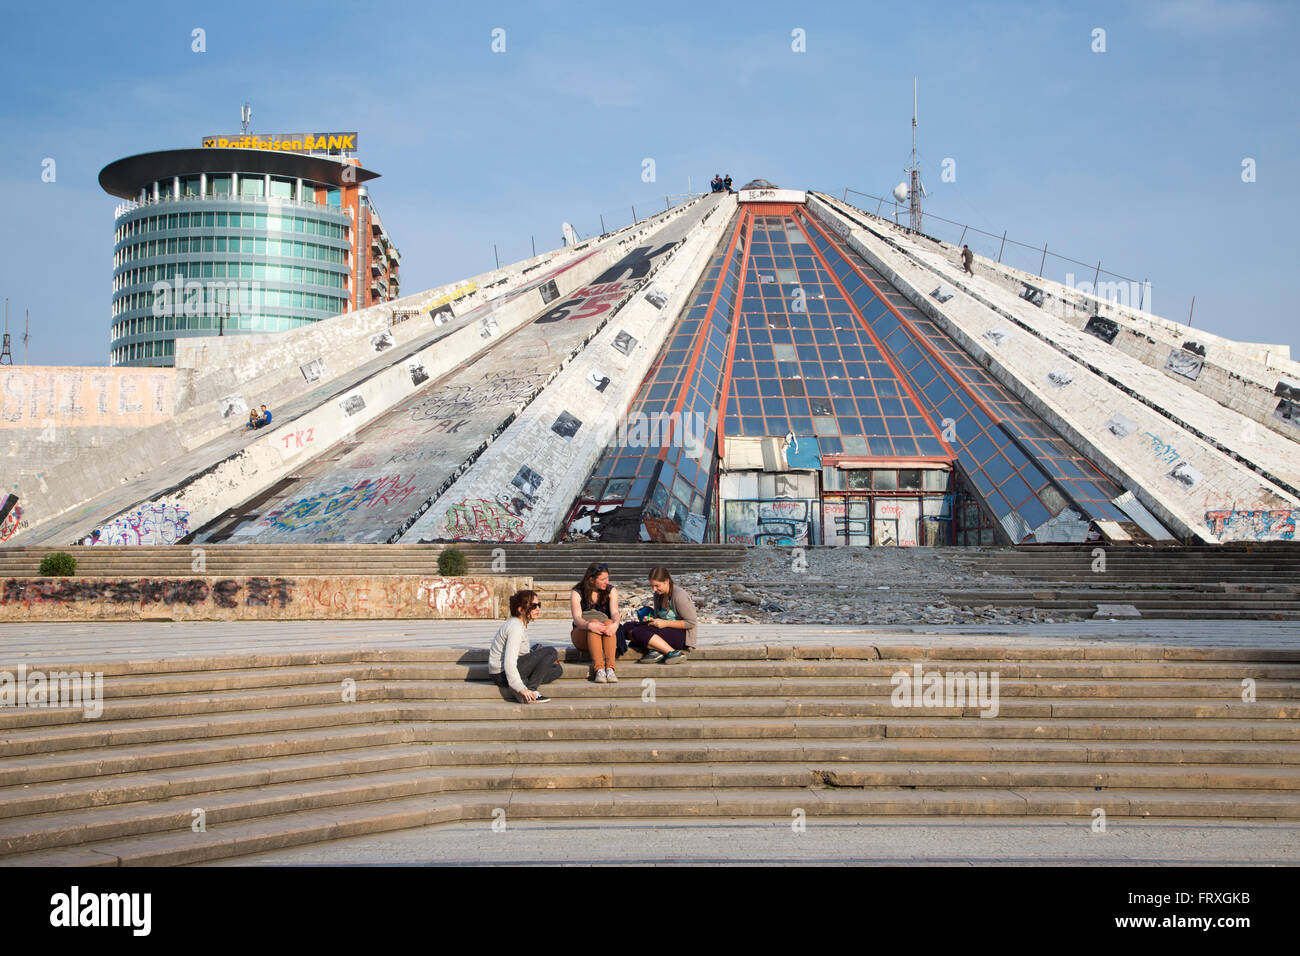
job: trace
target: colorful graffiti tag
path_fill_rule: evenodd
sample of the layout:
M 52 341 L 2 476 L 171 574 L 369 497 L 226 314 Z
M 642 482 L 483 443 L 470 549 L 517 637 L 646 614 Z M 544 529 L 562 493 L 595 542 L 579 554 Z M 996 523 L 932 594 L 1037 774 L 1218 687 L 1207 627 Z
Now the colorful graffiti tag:
M 727 543 L 787 546 L 804 545 L 810 543 L 811 517 L 810 501 L 805 500 L 726 500 L 724 504 L 725 535 Z
M 96 529 L 88 543 L 96 545 L 114 546 L 169 545 L 175 544 L 190 533 L 188 511 L 168 503 L 151 504 L 131 514 L 122 515 Z
M 403 502 L 416 491 L 412 478 L 404 479 L 397 474 L 374 479 L 366 478 L 352 485 L 300 499 L 266 515 L 264 520 L 273 527 L 289 531 L 295 531 L 325 523 L 334 517 L 362 508 Z
M 5 542 L 12 538 L 24 525 L 22 518 L 23 512 L 21 506 L 15 505 L 0 526 L 0 542 Z
M 517 512 L 511 510 L 514 503 L 496 502 L 481 498 L 464 500 L 449 507 L 444 522 L 447 537 L 456 540 L 523 542 L 525 532 L 523 520 Z
M 1295 540 L 1296 509 L 1275 510 L 1215 510 L 1206 512 L 1207 527 L 1222 541 L 1253 540 Z

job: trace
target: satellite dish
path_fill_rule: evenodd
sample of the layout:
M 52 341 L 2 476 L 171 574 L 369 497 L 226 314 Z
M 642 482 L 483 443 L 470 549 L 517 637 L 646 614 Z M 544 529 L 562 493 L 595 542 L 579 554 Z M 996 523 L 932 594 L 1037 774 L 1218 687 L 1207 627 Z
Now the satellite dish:
M 901 182 L 894 187 L 893 194 L 896 201 L 900 203 L 904 202 L 908 199 L 909 191 L 907 184 Z

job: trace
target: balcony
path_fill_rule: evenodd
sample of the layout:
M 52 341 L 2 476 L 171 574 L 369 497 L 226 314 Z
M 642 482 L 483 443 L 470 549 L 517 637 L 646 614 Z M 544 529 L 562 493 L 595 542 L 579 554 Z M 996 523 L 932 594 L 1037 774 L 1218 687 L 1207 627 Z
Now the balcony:
M 331 206 L 311 200 L 301 201 L 287 198 L 262 196 L 248 197 L 230 194 L 208 196 L 186 195 L 178 198 L 169 195 L 161 196 L 158 200 L 148 199 L 143 203 L 132 200 L 123 201 L 115 207 L 114 219 L 139 209 L 156 206 L 199 203 L 206 201 L 217 201 L 260 204 L 264 206 L 282 206 L 292 208 L 298 207 L 315 211 L 327 211 L 342 216 L 347 215 L 347 211 L 338 206 Z

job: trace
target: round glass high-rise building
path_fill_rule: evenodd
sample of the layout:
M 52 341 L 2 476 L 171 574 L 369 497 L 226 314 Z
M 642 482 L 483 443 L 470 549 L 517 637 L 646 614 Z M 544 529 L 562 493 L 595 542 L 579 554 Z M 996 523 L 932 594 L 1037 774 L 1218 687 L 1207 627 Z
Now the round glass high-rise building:
M 397 254 L 360 184 L 378 176 L 351 161 L 320 155 L 259 149 L 199 148 L 153 152 L 118 160 L 100 171 L 100 186 L 125 201 L 116 208 L 110 365 L 167 366 L 174 364 L 175 340 L 183 337 L 284 331 L 397 296 Z

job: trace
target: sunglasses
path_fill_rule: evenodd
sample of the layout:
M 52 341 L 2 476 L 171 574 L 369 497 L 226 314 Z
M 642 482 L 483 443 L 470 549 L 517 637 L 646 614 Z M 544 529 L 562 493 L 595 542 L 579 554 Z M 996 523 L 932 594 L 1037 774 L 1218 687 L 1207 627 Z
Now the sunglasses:
M 540 609 L 542 606 L 540 602 L 534 602 L 528 606 L 530 610 L 535 609 Z

